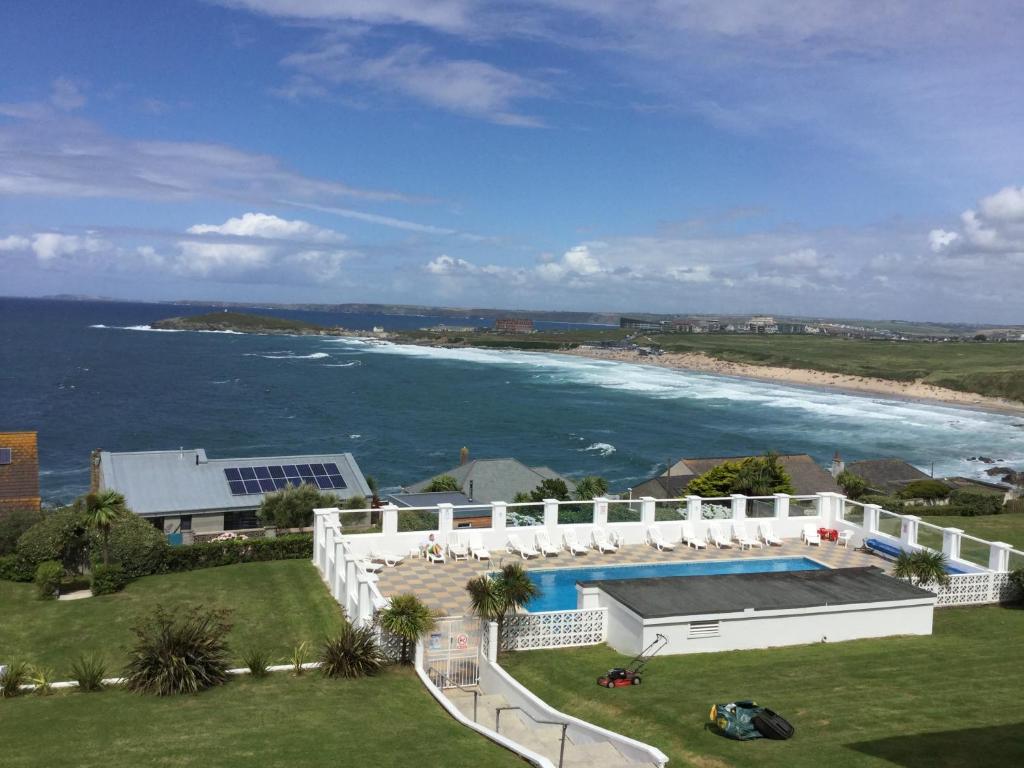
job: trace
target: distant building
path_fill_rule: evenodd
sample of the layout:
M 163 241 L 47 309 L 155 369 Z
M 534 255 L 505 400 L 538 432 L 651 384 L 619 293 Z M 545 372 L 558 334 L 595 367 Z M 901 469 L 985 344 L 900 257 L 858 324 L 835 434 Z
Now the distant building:
M 773 316 L 752 316 L 747 323 L 746 328 L 750 333 L 765 334 L 771 334 L 779 332 Z
M 475 326 L 463 326 L 443 324 L 439 324 L 422 330 L 424 330 L 445 333 L 472 333 L 478 330 Z
M 679 498 L 685 494 L 685 489 L 691 480 L 728 461 L 741 461 L 752 457 L 744 456 L 708 458 L 683 458 L 671 465 L 664 473 L 648 479 L 633 487 L 631 495 L 635 498 L 650 496 L 657 498 Z M 816 463 L 808 454 L 778 455 L 779 461 L 791 479 L 795 495 L 809 495 L 821 492 L 841 492 L 831 474 Z
M 418 507 L 432 507 L 442 503 L 451 504 L 456 507 L 453 513 L 454 518 L 453 523 L 455 528 L 472 528 L 491 527 L 491 505 L 473 505 L 470 499 L 464 494 L 460 492 L 425 492 L 423 493 L 407 493 L 391 494 L 384 499 L 385 503 L 393 504 L 399 508 Z
M 308 483 L 345 499 L 360 496 L 369 498 L 372 494 L 351 453 L 222 459 L 209 459 L 203 449 L 178 450 L 117 453 L 97 450 L 93 454 L 93 485 L 96 490 L 113 489 L 124 495 L 129 508 L 168 534 L 202 534 L 261 527 L 256 514 L 266 494 L 293 485 Z
M 887 495 L 891 495 L 902 489 L 905 485 L 918 480 L 930 479 L 930 476 L 908 463 L 899 459 L 891 458 L 852 462 L 844 466 L 846 471 L 861 478 L 865 482 L 872 493 Z
M 528 318 L 508 317 L 495 319 L 495 331 L 506 333 L 532 333 L 534 330 L 534 324 L 532 320 Z
M 33 431 L 0 432 L 0 516 L 9 511 L 20 510 L 39 510 L 41 506 L 37 441 L 37 433 Z
M 619 326 L 623 329 L 654 331 L 659 332 L 663 330 L 665 323 L 662 321 L 624 317 L 620 317 Z
M 513 458 L 468 460 L 458 466 L 402 488 L 404 494 L 422 494 L 434 479 L 443 475 L 450 475 L 458 483 L 460 492 L 466 496 L 469 503 L 476 502 L 487 504 L 496 501 L 512 502 L 516 494 L 532 492 L 542 481 L 549 479 L 562 479 L 571 493 L 576 486 L 572 480 L 542 466 L 530 467 Z

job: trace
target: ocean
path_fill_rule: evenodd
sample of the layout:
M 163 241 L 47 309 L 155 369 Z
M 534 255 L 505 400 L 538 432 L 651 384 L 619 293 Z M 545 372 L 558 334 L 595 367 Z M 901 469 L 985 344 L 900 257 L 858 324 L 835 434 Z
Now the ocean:
M 837 448 L 846 460 L 898 456 L 937 474 L 979 475 L 988 466 L 971 457 L 986 456 L 1008 465 L 1024 466 L 1024 418 L 635 365 L 539 353 L 415 347 L 337 338 L 291 337 L 149 330 L 149 324 L 165 317 L 206 312 L 211 308 L 133 303 L 0 299 L 0 431 L 26 429 L 39 431 L 42 494 L 49 503 L 68 501 L 88 488 L 90 450 L 132 451 L 203 447 L 211 457 L 242 457 L 350 450 L 363 470 L 387 488 L 411 483 L 456 465 L 463 445 L 477 458 L 510 456 L 569 475 L 598 474 L 607 478 L 613 491 L 623 491 L 680 457 L 807 452 L 825 466 Z M 423 327 L 438 323 L 483 325 L 481 319 L 467 319 L 258 310 L 267 313 L 358 329 Z

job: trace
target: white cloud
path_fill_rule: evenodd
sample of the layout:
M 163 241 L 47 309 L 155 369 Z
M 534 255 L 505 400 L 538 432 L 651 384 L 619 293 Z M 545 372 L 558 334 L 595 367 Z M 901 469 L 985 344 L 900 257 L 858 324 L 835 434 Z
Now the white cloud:
M 52 82 L 52 89 L 50 99 L 51 104 L 58 109 L 65 111 L 72 111 L 81 107 L 86 103 L 85 97 L 77 84 L 65 77 L 59 77 Z
M 467 28 L 469 12 L 475 3 L 468 0 L 375 0 L 371 3 L 364 0 L 218 0 L 221 4 L 245 9 L 272 16 L 295 20 L 343 21 L 376 24 L 411 24 L 443 31 L 459 31 Z
M 934 229 L 929 232 L 929 247 L 934 252 L 940 252 L 948 247 L 961 237 L 956 232 L 948 231 L 941 229 Z
M 814 248 L 805 248 L 794 251 L 773 257 L 770 261 L 774 264 L 785 267 L 813 268 L 819 266 L 820 260 L 818 253 Z
M 982 199 L 979 204 L 979 209 L 982 215 L 989 219 L 999 221 L 1024 221 L 1024 187 L 1006 187 L 995 194 Z
M 936 229 L 929 232 L 929 245 L 934 252 L 947 254 L 950 258 L 971 255 L 1024 259 L 1024 187 L 1007 187 L 994 194 L 983 198 L 979 202 L 977 208 L 964 211 L 960 218 L 961 227 L 959 231 Z
M 300 240 L 311 242 L 336 243 L 344 241 L 346 236 L 335 231 L 319 227 L 303 220 L 286 220 L 271 214 L 248 212 L 239 217 L 229 219 L 220 225 L 206 224 L 199 224 L 189 227 L 187 231 L 191 234 L 219 234 L 271 239 Z
M 111 243 L 90 233 L 83 235 L 71 235 L 50 232 L 36 234 L 32 239 L 31 248 L 40 262 L 51 262 L 65 256 L 70 256 L 78 254 L 96 254 L 112 248 Z
M 31 242 L 28 238 L 12 235 L 0 239 L 0 251 L 24 251 L 29 249 Z

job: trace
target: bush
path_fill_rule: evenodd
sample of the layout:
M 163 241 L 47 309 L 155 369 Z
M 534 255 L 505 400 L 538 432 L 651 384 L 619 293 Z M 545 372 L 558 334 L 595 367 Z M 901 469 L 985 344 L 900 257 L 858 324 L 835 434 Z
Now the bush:
M 176 618 L 162 608 L 158 608 L 151 618 L 136 625 L 134 629 L 137 640 L 125 673 L 125 685 L 129 690 L 161 696 L 198 692 L 227 682 L 229 668 L 226 636 L 230 629 L 225 611 L 196 609 L 181 612 L 181 618 Z
M 74 662 L 72 666 L 72 678 L 77 681 L 80 691 L 87 692 L 96 692 L 102 690 L 104 686 L 103 681 L 106 677 L 107 669 L 105 660 L 100 655 L 81 655 Z
M 127 578 L 132 579 L 162 571 L 169 546 L 163 533 L 146 520 L 132 513 L 119 517 L 110 529 L 109 542 L 110 559 L 112 563 L 120 563 Z M 89 535 L 89 544 L 93 566 L 102 562 L 102 534 L 96 530 L 92 530 Z
M 0 556 L 13 554 L 16 550 L 17 541 L 23 533 L 42 520 L 45 515 L 39 510 L 14 510 L 0 514 Z
M 21 694 L 21 686 L 29 683 L 31 668 L 27 663 L 19 661 L 9 663 L 5 672 L 0 679 L 0 697 L 5 698 L 10 698 Z
M 350 623 L 346 622 L 338 636 L 325 642 L 320 654 L 321 668 L 325 676 L 332 677 L 359 678 L 375 674 L 384 666 L 385 657 L 378 643 L 374 629 L 369 626 L 355 627 Z
M 243 663 L 250 671 L 252 678 L 264 678 L 268 673 L 268 669 L 271 660 L 268 653 L 263 649 L 249 649 L 243 653 Z
M 74 507 L 68 507 L 48 515 L 29 529 L 19 538 L 17 546 L 17 555 L 33 573 L 41 562 L 56 560 L 63 564 L 65 570 L 79 573 L 86 562 L 86 553 L 88 545 L 88 532 L 84 515 Z
M 967 516 L 986 515 L 994 515 L 1003 513 L 1003 499 L 1002 494 L 993 493 L 969 489 L 956 489 L 950 495 L 950 504 L 964 509 L 959 514 Z
M 933 479 L 922 479 L 913 481 L 901 488 L 897 494 L 898 498 L 909 500 L 913 499 L 934 500 L 947 498 L 950 494 L 951 490 L 946 484 L 941 481 Z
M 264 525 L 285 528 L 307 527 L 312 525 L 313 509 L 338 507 L 340 500 L 337 495 L 327 492 L 321 492 L 317 486 L 310 484 L 305 484 L 298 486 L 289 486 L 279 491 L 266 494 L 258 512 L 258 517 Z
M 34 581 L 40 599 L 53 599 L 57 597 L 64 571 L 60 562 L 54 561 L 46 561 L 39 564 L 35 572 Z
M 461 490 L 459 483 L 453 476 L 446 474 L 442 474 L 432 479 L 424 489 L 423 492 L 431 493 L 432 492 L 456 492 Z
M 129 580 L 122 565 L 115 563 L 105 565 L 101 563 L 93 566 L 91 577 L 91 590 L 93 595 L 102 595 L 115 593 L 120 591 L 125 587 Z
M 1024 569 L 1017 569 L 1010 574 L 1010 582 L 1015 589 L 1017 602 L 1024 602 Z
M 37 665 L 31 665 L 29 669 L 29 682 L 36 687 L 34 692 L 39 695 L 49 695 L 52 691 L 52 684 L 55 677 L 52 669 L 50 668 Z
M 164 570 L 168 572 L 181 572 L 210 567 L 215 567 L 240 563 L 290 559 L 312 559 L 313 549 L 313 540 L 311 534 L 292 534 L 268 539 L 231 540 L 206 542 L 185 546 L 167 548 Z
M 29 564 L 24 560 L 15 555 L 5 555 L 0 557 L 0 580 L 14 581 L 19 582 L 29 582 L 33 580 L 34 573 Z
M 770 495 L 774 493 L 794 493 L 791 478 L 779 462 L 776 454 L 769 454 L 765 456 L 750 457 L 746 459 L 725 461 L 690 481 L 686 488 L 685 494 L 711 498 L 728 496 L 733 493 L 743 493 L 749 495 Z

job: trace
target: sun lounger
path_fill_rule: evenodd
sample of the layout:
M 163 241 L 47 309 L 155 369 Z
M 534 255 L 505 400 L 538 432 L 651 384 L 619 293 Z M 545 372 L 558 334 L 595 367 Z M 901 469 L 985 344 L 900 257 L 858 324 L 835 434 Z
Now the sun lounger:
M 377 562 L 382 562 L 388 567 L 395 567 L 404 560 L 404 556 L 378 552 L 371 552 L 370 559 Z
M 707 548 L 707 541 L 697 536 L 694 530 L 692 522 L 684 521 L 682 525 L 682 541 L 688 545 L 698 549 Z
M 617 546 L 612 542 L 607 530 L 600 527 L 595 527 L 592 532 L 592 537 L 594 548 L 602 553 L 613 553 L 617 551 Z
M 732 544 L 727 530 L 723 530 L 719 524 L 713 524 L 709 526 L 709 541 L 714 544 L 718 548 L 731 548 Z
M 480 533 L 472 531 L 469 535 L 469 547 L 472 557 L 479 560 L 490 560 L 491 557 L 489 551 L 484 547 Z
M 432 563 L 439 563 L 443 564 L 447 562 L 443 551 L 440 547 L 436 553 L 433 548 L 434 545 L 430 545 L 423 553 L 427 560 Z
M 808 524 L 803 527 L 801 537 L 805 544 L 806 545 L 821 545 L 821 537 L 816 528 L 812 525 Z
M 756 546 L 763 548 L 763 543 L 750 535 L 744 523 L 734 522 L 732 530 L 733 537 L 742 549 L 749 548 Z
M 652 525 L 647 527 L 647 535 L 648 543 L 660 551 L 671 551 L 675 549 L 675 545 L 665 539 L 659 527 L 655 525 Z
M 557 547 L 553 546 L 551 542 L 546 529 L 542 529 L 537 531 L 535 538 L 537 549 L 545 556 L 557 556 L 560 551 Z
M 525 560 L 534 557 L 539 557 L 540 553 L 531 547 L 523 545 L 517 534 L 508 534 L 508 540 L 507 551 L 511 554 L 519 554 Z
M 563 534 L 563 544 L 566 549 L 574 557 L 578 555 L 587 555 L 588 549 L 579 543 L 574 530 L 568 529 Z
M 469 560 L 469 549 L 461 539 L 458 534 L 452 533 L 448 537 L 447 549 L 449 556 L 455 561 L 461 560 Z
M 781 546 L 784 542 L 774 534 L 773 525 L 769 522 L 761 522 L 759 525 L 759 533 L 762 540 L 767 546 Z

